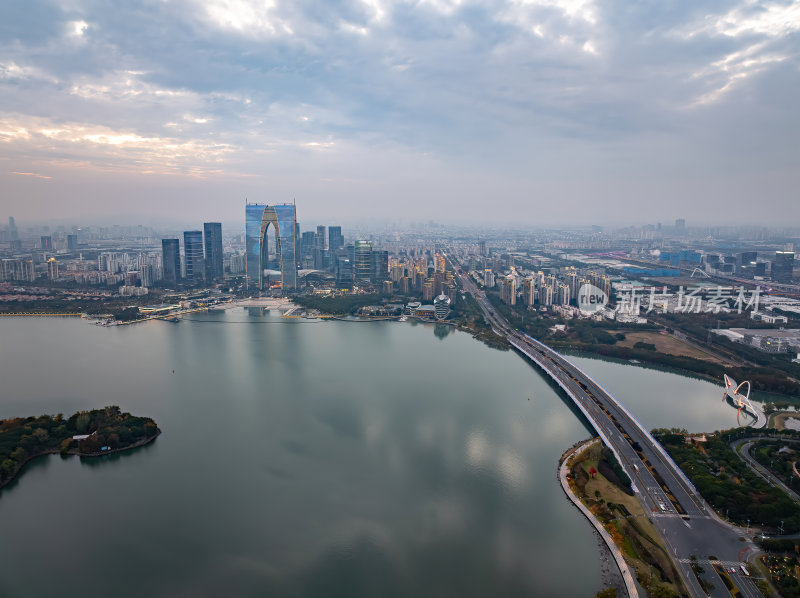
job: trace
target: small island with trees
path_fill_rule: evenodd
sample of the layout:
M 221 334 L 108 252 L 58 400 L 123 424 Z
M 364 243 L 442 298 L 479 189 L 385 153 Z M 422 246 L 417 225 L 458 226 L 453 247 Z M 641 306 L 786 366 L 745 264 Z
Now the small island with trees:
M 26 463 L 42 455 L 52 454 L 89 456 L 99 456 L 142 446 L 152 441 L 160 434 L 160 430 L 151 418 L 134 416 L 129 413 L 123 413 L 118 406 L 109 406 L 105 408 L 78 412 L 66 419 L 61 414 L 24 417 L 0 420 L 0 489 L 15 479 Z

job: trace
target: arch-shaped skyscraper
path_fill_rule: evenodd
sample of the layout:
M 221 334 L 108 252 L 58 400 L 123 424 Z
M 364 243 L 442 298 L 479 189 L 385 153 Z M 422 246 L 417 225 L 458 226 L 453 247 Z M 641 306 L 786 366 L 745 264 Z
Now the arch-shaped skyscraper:
M 282 290 L 295 290 L 297 286 L 296 247 L 296 212 L 294 204 L 281 204 L 273 206 L 262 204 L 246 204 L 246 271 L 248 288 L 264 289 L 264 271 L 269 261 L 267 234 L 270 223 L 275 228 L 277 260 L 280 265 Z

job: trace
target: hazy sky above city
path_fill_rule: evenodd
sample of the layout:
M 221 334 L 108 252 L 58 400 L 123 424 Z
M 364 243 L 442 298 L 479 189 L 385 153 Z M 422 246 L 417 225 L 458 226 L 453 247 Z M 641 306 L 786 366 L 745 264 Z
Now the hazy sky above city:
M 178 222 L 243 219 L 245 199 L 275 204 L 296 199 L 300 223 L 391 219 L 534 224 L 639 222 L 738 223 L 800 225 L 800 68 L 800 2 L 738 1 L 649 2 L 574 0 L 333 0 L 329 1 L 157 0 L 139 2 L 6 0 L 0 6 L 0 216 L 24 220 Z

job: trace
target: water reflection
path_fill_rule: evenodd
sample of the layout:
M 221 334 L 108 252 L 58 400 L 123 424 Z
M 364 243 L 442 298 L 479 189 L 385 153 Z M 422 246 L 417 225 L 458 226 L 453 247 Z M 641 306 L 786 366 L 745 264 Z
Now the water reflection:
M 454 327 L 448 324 L 440 323 L 434 324 L 434 335 L 441 340 L 445 339 L 448 336 L 455 330 Z
M 21 367 L 1 371 L 19 398 L 0 397 L 1 412 L 39 411 L 66 412 L 108 403 L 108 388 L 115 388 L 114 402 L 131 413 L 154 416 L 163 432 L 156 442 L 136 451 L 91 460 L 49 459 L 51 466 L 0 495 L 0 562 L 11 564 L 3 572 L 3 596 L 81 594 L 88 576 L 99 585 L 113 585 L 118 596 L 215 596 L 222 595 L 325 596 L 491 595 L 516 596 L 592 595 L 601 587 L 593 533 L 565 499 L 553 476 L 562 449 L 589 434 L 543 379 L 514 353 L 494 351 L 448 326 L 432 326 L 435 338 L 422 328 L 394 323 L 327 322 L 311 326 L 283 325 L 278 314 L 255 315 L 236 309 L 175 325 L 150 323 L 120 331 L 95 329 L 80 322 L 53 325 L 36 319 L 16 330 L 0 320 L 0 332 L 23 340 L 12 349 L 0 343 L 0 364 L 8 357 Z M 68 391 L 75 399 L 63 403 L 63 378 L 31 379 L 23 364 L 72 370 L 88 355 L 93 376 L 70 379 Z M 87 537 L 85 529 L 98 520 L 114 522 L 114 533 Z M 23 339 L 53 336 L 54 347 L 83 346 L 86 351 L 58 351 Z M 57 538 L 82 537 L 80 553 L 64 555 Z M 34 542 L 26 521 L 44 518 Z M 29 325 L 45 327 L 46 334 L 30 333 Z M 108 345 L 97 351 L 94 337 Z M 577 566 L 582 576 L 568 575 Z

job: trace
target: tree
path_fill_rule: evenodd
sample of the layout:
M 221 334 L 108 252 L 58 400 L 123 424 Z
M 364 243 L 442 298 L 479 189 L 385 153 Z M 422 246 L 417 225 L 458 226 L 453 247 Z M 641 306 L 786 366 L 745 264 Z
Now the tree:
M 60 451 L 63 455 L 64 454 L 68 452 L 73 442 L 71 438 L 67 438 L 63 439 L 60 445 Z
M 0 472 L 2 472 L 4 476 L 8 476 L 15 470 L 17 466 L 17 462 L 11 459 L 5 459 L 0 465 Z

